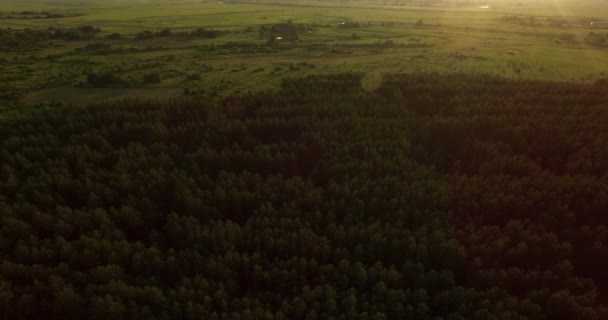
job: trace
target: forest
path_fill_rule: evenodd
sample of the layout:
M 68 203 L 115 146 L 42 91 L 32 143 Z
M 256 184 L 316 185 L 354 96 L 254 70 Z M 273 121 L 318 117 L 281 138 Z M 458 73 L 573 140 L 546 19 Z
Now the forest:
M 608 320 L 608 133 L 608 87 L 606 81 L 580 83 L 514 79 L 486 75 L 421 73 L 393 74 L 343 73 L 282 80 L 278 90 L 232 95 L 216 99 L 130 100 L 103 102 L 87 107 L 55 106 L 23 108 L 4 113 L 0 119 L 0 319 L 210 319 L 214 320 L 415 319 L 450 320 L 471 319 Z

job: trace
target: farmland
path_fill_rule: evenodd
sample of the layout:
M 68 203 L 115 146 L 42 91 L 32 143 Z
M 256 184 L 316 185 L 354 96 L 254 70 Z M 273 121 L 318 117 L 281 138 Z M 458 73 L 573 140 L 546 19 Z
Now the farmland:
M 0 5 L 0 91 L 0 103 L 7 105 L 42 105 L 52 103 L 83 104 L 107 100 L 146 96 L 152 99 L 188 96 L 214 99 L 231 95 L 277 89 L 283 79 L 351 72 L 382 74 L 422 72 L 488 74 L 517 79 L 557 80 L 589 83 L 608 76 L 608 5 L 604 2 L 490 2 L 447 3 L 335 2 L 301 1 L 297 2 L 159 1 L 9 1 Z M 110 81 L 90 81 L 92 76 L 110 76 Z

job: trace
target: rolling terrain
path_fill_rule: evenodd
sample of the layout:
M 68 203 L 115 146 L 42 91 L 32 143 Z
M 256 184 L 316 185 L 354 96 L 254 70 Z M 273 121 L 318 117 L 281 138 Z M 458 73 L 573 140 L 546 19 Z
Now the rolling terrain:
M 506 2 L 436 3 L 425 5 L 355 2 L 338 3 L 313 1 L 284 2 L 160 1 L 46 1 L 39 2 L 5 1 L 0 9 L 0 62 L 3 70 L 0 80 L 4 101 L 36 104 L 57 101 L 90 103 L 97 101 L 98 94 L 85 92 L 102 87 L 122 87 L 115 96 L 120 99 L 132 88 L 134 96 L 141 96 L 142 88 L 163 88 L 163 95 L 150 90 L 150 99 L 186 94 L 215 97 L 277 88 L 282 79 L 347 72 L 424 72 L 490 74 L 513 78 L 589 82 L 606 77 L 608 70 L 608 5 L 604 2 Z M 113 73 L 117 79 L 108 83 L 87 83 L 87 74 Z M 159 75 L 159 81 L 147 82 L 142 78 L 149 74 Z M 41 34 L 24 34 L 25 28 Z M 81 28 L 92 28 L 88 34 Z

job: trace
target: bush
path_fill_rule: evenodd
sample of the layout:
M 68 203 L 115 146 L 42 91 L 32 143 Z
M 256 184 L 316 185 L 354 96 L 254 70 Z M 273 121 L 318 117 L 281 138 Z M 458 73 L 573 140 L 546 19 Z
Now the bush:
M 359 23 L 357 22 L 348 21 L 338 24 L 339 29 L 340 28 L 359 28 L 363 26 Z
M 148 74 L 145 74 L 143 77 L 143 83 L 148 84 L 159 83 L 161 82 L 161 78 L 159 74 L 157 73 L 152 73 Z
M 96 51 L 105 50 L 111 47 L 111 45 L 106 43 L 88 43 L 86 47 L 82 48 L 82 50 L 87 51 Z
M 87 75 L 87 80 L 88 84 L 102 87 L 114 85 L 124 84 L 124 80 L 119 76 L 113 73 L 109 72 L 102 73 L 91 73 Z
M 112 40 L 116 40 L 121 39 L 121 34 L 117 33 L 113 33 L 111 34 L 107 36 L 106 35 L 106 39 Z
M 153 33 L 150 31 L 145 31 L 141 32 L 136 35 L 137 39 L 142 40 L 147 39 L 154 38 L 154 33 Z
M 396 43 L 392 40 L 385 40 L 380 42 L 379 43 L 378 41 L 377 46 L 382 47 L 392 47 L 396 46 Z
M 559 40 L 572 43 L 577 42 L 576 35 L 569 33 L 561 33 L 558 38 Z
M 585 39 L 586 43 L 593 46 L 602 47 L 608 47 L 608 33 L 604 34 L 592 32 L 590 32 L 586 37 Z
M 172 33 L 170 29 L 164 29 L 158 33 L 158 36 L 163 37 L 168 37 L 172 36 Z
M 597 79 L 594 84 L 597 86 L 604 86 L 608 87 L 608 78 L 599 78 L 601 79 Z
M 210 30 L 208 30 L 204 28 L 197 28 L 197 29 L 191 32 L 191 36 L 205 38 L 214 38 L 218 37 L 221 33 L 220 31 L 216 31 L 212 29 Z
M 187 76 L 187 80 L 190 81 L 196 81 L 201 79 L 201 78 L 200 74 L 191 74 Z

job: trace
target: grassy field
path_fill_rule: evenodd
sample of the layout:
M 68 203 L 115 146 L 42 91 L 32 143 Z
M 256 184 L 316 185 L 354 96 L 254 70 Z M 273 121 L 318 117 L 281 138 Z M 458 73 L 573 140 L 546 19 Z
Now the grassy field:
M 25 1 L 7 0 L 0 3 L 0 29 L 15 33 L 24 30 L 70 30 L 89 25 L 100 29 L 92 39 L 52 39 L 28 44 L 7 42 L 0 52 L 0 91 L 16 93 L 7 100 L 28 104 L 38 104 L 54 101 L 76 104 L 129 96 L 161 98 L 187 94 L 213 97 L 276 88 L 282 79 L 349 71 L 382 73 L 393 72 L 489 73 L 509 77 L 590 82 L 608 76 L 608 44 L 598 36 L 608 35 L 608 3 L 599 1 L 576 2 L 572 1 L 471 2 L 465 5 L 452 2 L 429 5 L 393 5 L 389 2 L 260 1 L 251 3 L 237 3 L 226 1 L 75 1 L 67 0 Z M 123 81 L 101 91 L 98 85 L 86 82 L 90 73 L 113 73 Z M 297 41 L 287 41 L 278 33 L 262 32 L 287 25 L 286 20 L 297 29 Z M 180 32 L 190 32 L 200 27 L 221 32 L 217 37 L 174 36 Z M 158 32 L 169 28 L 172 35 L 138 39 L 138 34 L 145 31 Z M 161 82 L 145 83 L 143 76 L 158 73 Z M 121 37 L 105 38 L 118 32 Z

